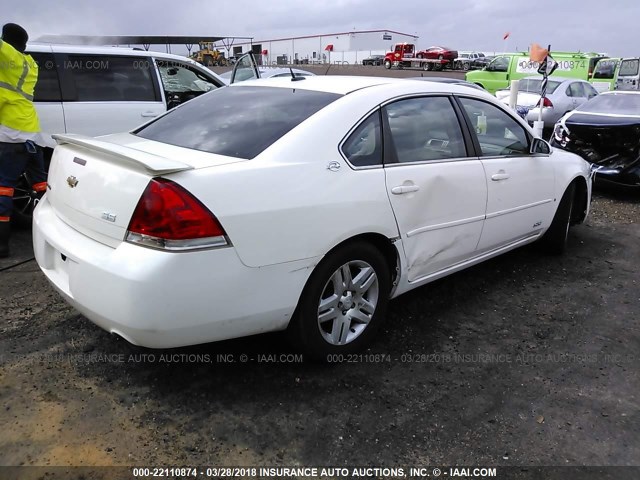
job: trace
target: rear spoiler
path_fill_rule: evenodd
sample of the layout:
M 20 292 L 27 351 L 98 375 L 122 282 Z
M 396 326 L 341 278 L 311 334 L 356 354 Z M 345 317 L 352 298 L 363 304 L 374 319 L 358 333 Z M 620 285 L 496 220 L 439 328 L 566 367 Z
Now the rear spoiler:
M 141 168 L 155 175 L 160 175 L 193 169 L 192 166 L 184 163 L 114 143 L 81 135 L 73 134 L 55 134 L 51 136 L 56 140 L 59 145 L 69 144 L 74 145 L 94 151 L 106 154 L 116 158 L 121 162 L 133 167 Z

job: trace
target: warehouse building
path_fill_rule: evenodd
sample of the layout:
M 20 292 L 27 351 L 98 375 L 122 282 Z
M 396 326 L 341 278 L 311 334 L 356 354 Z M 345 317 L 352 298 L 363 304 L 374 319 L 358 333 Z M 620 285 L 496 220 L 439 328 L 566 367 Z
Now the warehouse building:
M 320 64 L 325 63 L 350 64 L 359 63 L 365 58 L 374 54 L 383 54 L 390 50 L 393 44 L 402 42 L 417 43 L 418 36 L 389 30 L 368 30 L 366 31 L 357 31 L 256 41 L 249 43 L 242 43 L 229 46 L 229 55 L 237 56 L 252 51 L 260 62 L 265 65 L 280 64 Z

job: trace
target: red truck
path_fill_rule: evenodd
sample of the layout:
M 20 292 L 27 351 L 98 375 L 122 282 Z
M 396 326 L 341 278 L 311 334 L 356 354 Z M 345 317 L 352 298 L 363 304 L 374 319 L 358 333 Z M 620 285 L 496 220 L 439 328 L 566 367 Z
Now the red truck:
M 393 67 L 402 68 L 421 68 L 425 70 L 440 70 L 446 67 L 453 67 L 454 61 L 458 56 L 457 51 L 442 47 L 435 46 L 419 51 L 415 45 L 410 43 L 399 43 L 394 45 L 393 51 L 386 53 L 384 61 L 385 68 L 390 69 Z

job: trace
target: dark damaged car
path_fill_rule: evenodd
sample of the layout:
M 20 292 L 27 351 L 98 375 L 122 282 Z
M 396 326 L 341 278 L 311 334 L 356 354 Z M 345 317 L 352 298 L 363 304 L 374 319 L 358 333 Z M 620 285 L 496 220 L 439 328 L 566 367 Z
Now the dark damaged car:
M 615 185 L 627 187 L 640 187 L 640 92 L 626 91 L 613 91 L 604 93 L 592 99 L 564 116 L 555 126 L 551 141 L 553 146 L 578 154 L 591 163 L 596 183 L 602 185 Z

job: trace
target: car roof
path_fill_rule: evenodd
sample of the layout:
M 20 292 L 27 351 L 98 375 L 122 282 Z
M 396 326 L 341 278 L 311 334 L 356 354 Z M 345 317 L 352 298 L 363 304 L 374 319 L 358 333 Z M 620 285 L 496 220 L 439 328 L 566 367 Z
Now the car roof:
M 387 85 L 400 90 L 412 90 L 416 92 L 433 93 L 456 93 L 467 94 L 471 92 L 479 96 L 486 97 L 487 95 L 494 100 L 493 96 L 484 91 L 472 89 L 462 84 L 455 84 L 439 82 L 432 82 L 402 78 L 355 76 L 330 75 L 326 76 L 314 76 L 304 77 L 304 80 L 294 81 L 290 78 L 282 77 L 252 80 L 251 82 L 239 82 L 230 87 L 237 88 L 245 85 L 303 89 L 346 95 L 356 91 L 374 87 Z
M 161 58 L 181 60 L 186 60 L 192 63 L 196 63 L 191 59 L 184 56 L 149 50 L 149 51 L 130 47 L 112 46 L 93 46 L 81 45 L 59 44 L 54 44 L 35 42 L 30 42 L 27 46 L 27 52 L 54 52 L 67 53 L 117 55 L 129 55 L 146 57 L 151 56 Z

